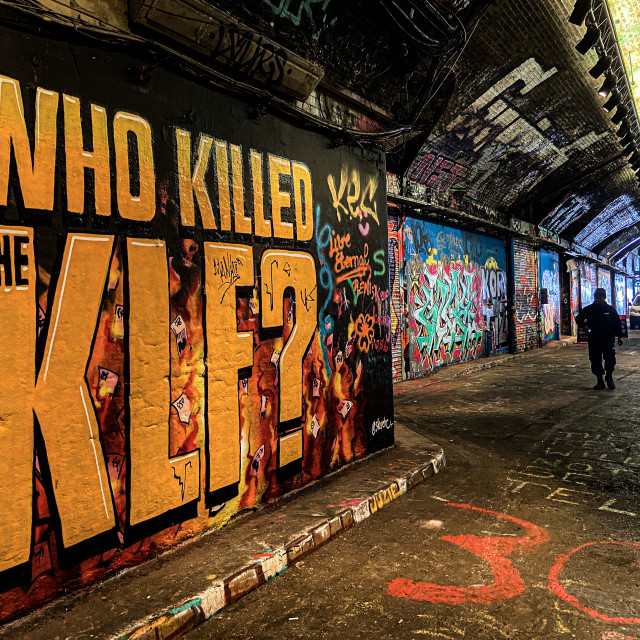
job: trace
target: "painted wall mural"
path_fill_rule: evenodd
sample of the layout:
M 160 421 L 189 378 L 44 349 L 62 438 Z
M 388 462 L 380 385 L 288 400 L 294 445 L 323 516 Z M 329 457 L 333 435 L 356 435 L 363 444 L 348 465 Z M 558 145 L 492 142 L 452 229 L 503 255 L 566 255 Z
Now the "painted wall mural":
M 539 309 L 538 284 L 539 280 L 538 267 L 538 252 L 532 247 L 523 242 L 513 239 L 512 244 L 512 253 L 513 259 L 515 315 L 514 320 L 514 351 L 518 352 L 539 347 Z
M 403 354 L 406 346 L 405 315 L 405 295 L 403 266 L 404 262 L 403 251 L 403 234 L 399 216 L 390 214 L 388 220 L 388 227 L 389 247 L 388 251 L 389 261 L 389 287 L 391 299 L 390 311 L 391 315 L 391 322 L 390 329 L 392 356 L 392 377 L 394 382 L 402 380 L 402 372 L 404 359 Z
M 604 288 L 607 293 L 607 303 L 614 304 L 612 301 L 612 296 L 611 275 L 611 271 L 598 267 L 597 270 L 597 286 L 600 288 Z
M 495 351 L 507 349 L 507 329 L 506 250 L 502 241 L 424 221 L 413 217 L 407 217 L 404 224 L 405 278 L 407 289 L 408 321 L 408 342 L 405 352 L 405 377 L 415 377 L 446 364 L 468 360 L 482 355 L 485 328 L 491 329 L 492 335 L 490 346 Z
M 593 298 L 596 286 L 596 268 L 589 263 L 582 261 L 580 264 L 580 275 L 581 297 L 581 309 L 594 302 Z
M 544 250 L 540 250 L 539 254 L 540 270 L 540 288 L 546 290 L 547 299 L 547 303 L 541 303 L 540 318 L 540 335 L 542 344 L 559 337 L 560 317 L 560 287 L 559 258 L 557 252 L 552 252 Z
M 620 316 L 627 316 L 627 308 L 626 299 L 627 293 L 626 289 L 625 276 L 621 274 L 615 274 L 614 282 L 615 284 L 615 304 L 614 302 L 617 311 Z
M 345 463 L 393 442 L 388 252 L 383 163 L 379 154 L 345 147 L 334 150 L 322 136 L 299 130 L 269 115 L 256 120 L 248 106 L 157 65 L 148 84 L 133 83 L 129 73 L 141 60 L 0 28 L 0 307 L 8 349 L 2 350 L 0 445 L 12 462 L 0 479 L 0 575 L 3 580 L 0 621 L 9 620 L 64 592 L 140 562 L 208 528 L 219 527 L 238 512 L 277 497 Z M 23 51 L 40 57 L 36 80 L 31 60 Z
M 572 330 L 572 335 L 577 337 L 577 326 L 575 322 L 575 317 L 579 312 L 581 308 L 580 297 L 580 272 L 578 268 L 571 271 L 571 300 Z

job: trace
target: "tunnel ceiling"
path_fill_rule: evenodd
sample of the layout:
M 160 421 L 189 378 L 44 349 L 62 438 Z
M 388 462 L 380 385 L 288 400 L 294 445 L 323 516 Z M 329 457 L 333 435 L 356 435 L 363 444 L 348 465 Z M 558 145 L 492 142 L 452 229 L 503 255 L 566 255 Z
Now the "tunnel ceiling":
M 412 138 L 422 131 L 426 122 L 430 129 L 442 112 L 436 91 L 429 91 L 442 85 L 444 65 L 453 60 L 464 44 L 465 27 L 472 24 L 492 0 L 249 0 L 239 3 L 235 0 L 205 0 L 215 6 L 236 16 L 254 29 L 322 68 L 324 72 L 323 87 L 343 89 L 373 102 L 386 113 L 381 126 L 391 128 L 409 125 L 413 130 Z M 432 99 L 425 109 L 426 98 Z
M 632 248 L 640 229 L 640 190 L 635 170 L 640 166 L 640 150 L 630 156 L 629 145 L 624 154 L 621 138 L 640 147 L 640 127 L 618 46 L 632 63 L 626 71 L 632 77 L 640 65 L 640 10 L 637 0 L 608 0 L 615 16 L 612 20 L 605 0 L 247 0 L 203 0 L 236 16 L 265 36 L 324 69 L 322 89 L 363 98 L 359 105 L 375 104 L 375 135 L 401 130 L 402 136 L 375 139 L 386 152 L 389 170 L 406 175 L 422 194 L 436 192 L 438 201 L 451 208 L 470 207 L 503 222 L 515 217 L 541 226 L 550 233 L 609 257 Z M 617 75 L 617 93 L 626 104 L 608 113 L 602 108 L 607 99 L 597 94 L 606 76 L 593 77 L 589 73 L 605 50 L 610 59 L 607 69 Z M 568 21 L 576 3 L 593 7 L 584 25 L 578 26 Z M 597 30 L 598 44 L 582 55 L 575 48 L 587 32 Z M 625 137 L 615 120 L 623 111 L 627 111 L 622 125 L 631 129 Z M 345 140 L 357 139 L 359 123 L 345 131 Z
M 632 241 L 640 228 L 640 191 L 637 177 L 623 153 L 617 126 L 602 106 L 607 100 L 597 95 L 605 76 L 595 79 L 588 73 L 599 59 L 595 48 L 583 56 L 574 49 L 587 30 L 567 20 L 574 7 L 574 0 L 501 0 L 494 2 L 479 21 L 455 67 L 456 85 L 447 109 L 426 140 L 409 169 L 410 180 L 454 194 L 458 202 L 461 198 L 540 225 L 586 248 L 609 256 Z M 627 117 L 637 144 L 638 123 L 632 106 Z M 614 37 L 609 23 L 601 27 L 602 37 Z M 444 182 L 438 169 L 444 167 L 452 174 Z M 638 34 L 637 30 L 626 30 L 627 41 Z M 595 0 L 594 12 L 607 10 Z

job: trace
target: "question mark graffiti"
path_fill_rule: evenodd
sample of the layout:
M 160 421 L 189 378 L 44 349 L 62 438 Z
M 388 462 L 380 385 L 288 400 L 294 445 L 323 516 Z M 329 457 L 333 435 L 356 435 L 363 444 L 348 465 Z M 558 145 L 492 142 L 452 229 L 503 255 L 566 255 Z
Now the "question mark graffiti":
M 261 290 L 262 327 L 284 327 L 284 299 L 286 290 L 290 288 L 294 289 L 294 326 L 282 350 L 279 361 L 279 377 L 278 466 L 283 467 L 302 458 L 302 428 L 298 423 L 292 430 L 287 423 L 301 418 L 303 393 L 302 366 L 303 359 L 317 326 L 316 266 L 313 258 L 310 254 L 277 250 L 268 250 L 263 253 L 261 264 L 261 273 L 262 277 Z

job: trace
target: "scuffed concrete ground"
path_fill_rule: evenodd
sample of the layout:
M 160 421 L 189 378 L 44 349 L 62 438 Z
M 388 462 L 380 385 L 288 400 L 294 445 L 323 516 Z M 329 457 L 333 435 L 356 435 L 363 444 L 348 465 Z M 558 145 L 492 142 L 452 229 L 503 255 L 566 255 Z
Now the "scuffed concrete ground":
M 445 640 L 553 639 L 640 640 L 640 479 L 640 340 L 636 331 L 618 352 L 617 390 L 595 392 L 584 345 L 572 345 L 562 349 L 545 348 L 486 371 L 455 377 L 446 369 L 426 379 L 396 386 L 396 420 L 444 447 L 448 465 L 441 473 L 305 560 L 266 587 L 259 589 L 189 634 L 187 638 L 349 638 L 438 638 Z

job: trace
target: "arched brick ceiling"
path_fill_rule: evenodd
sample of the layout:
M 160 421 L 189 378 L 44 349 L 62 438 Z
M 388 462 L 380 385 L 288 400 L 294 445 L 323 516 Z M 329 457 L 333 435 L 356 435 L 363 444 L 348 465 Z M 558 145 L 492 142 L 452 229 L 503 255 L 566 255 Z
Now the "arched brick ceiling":
M 576 235 L 575 242 L 591 250 L 605 242 L 619 232 L 632 226 L 640 221 L 640 202 L 632 199 L 629 195 L 625 194 L 612 202 Z
M 600 251 L 608 257 L 616 256 L 617 252 L 621 252 L 620 256 L 624 257 L 627 252 L 631 252 L 640 245 L 640 224 L 635 224 L 615 235 Z
M 575 0 L 502 0 L 494 3 L 480 20 L 455 68 L 457 84 L 446 113 L 438 122 L 409 169 L 409 179 L 436 189 L 494 209 L 506 217 L 510 215 L 541 224 L 570 240 L 581 238 L 583 246 L 608 248 L 606 240 L 639 221 L 640 191 L 635 174 L 624 157 L 610 117 L 602 108 L 603 100 L 597 92 L 604 78 L 592 79 L 588 72 L 598 60 L 594 49 L 584 57 L 574 49 L 586 30 L 567 21 Z M 445 166 L 451 175 L 446 181 L 435 177 L 434 166 Z

